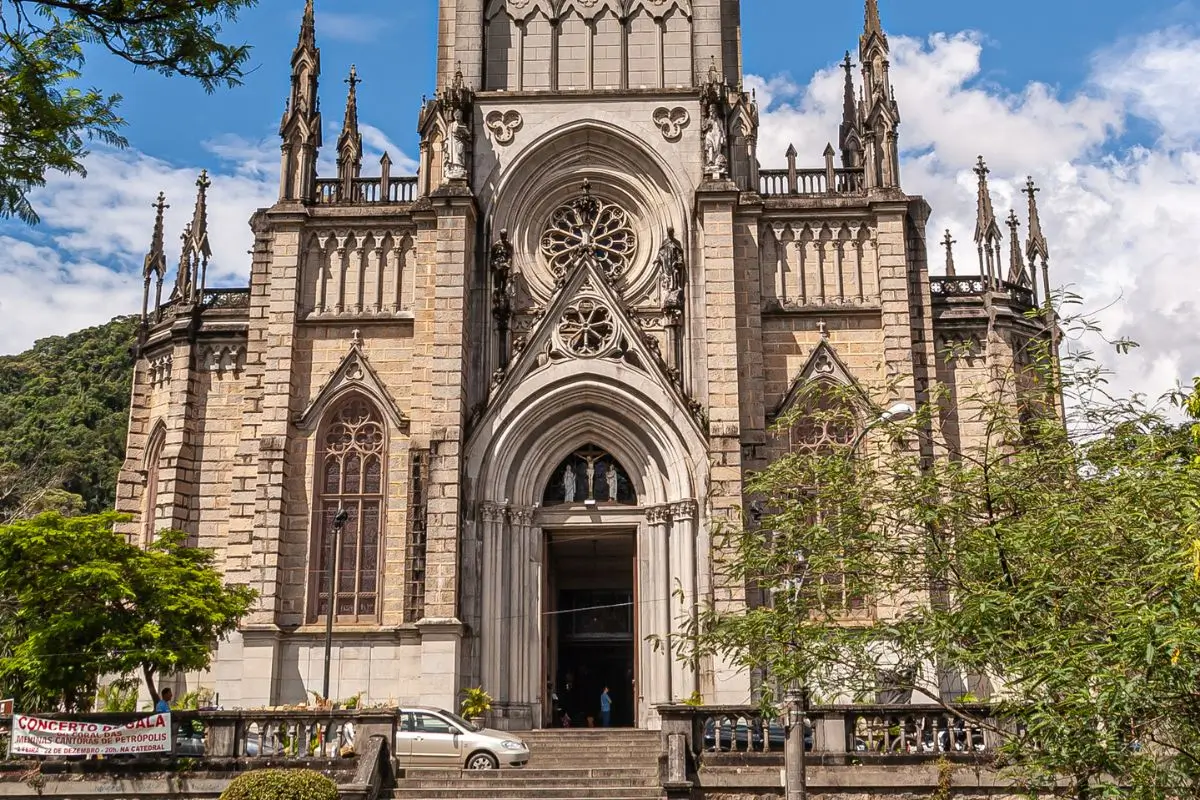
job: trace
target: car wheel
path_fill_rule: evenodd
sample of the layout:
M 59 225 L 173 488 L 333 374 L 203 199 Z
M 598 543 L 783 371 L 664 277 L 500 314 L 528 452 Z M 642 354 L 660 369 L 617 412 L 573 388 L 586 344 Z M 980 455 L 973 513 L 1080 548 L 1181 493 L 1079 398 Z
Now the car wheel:
M 499 765 L 498 761 L 494 755 L 486 752 L 478 752 L 470 756 L 467 761 L 466 766 L 467 770 L 491 770 L 498 769 Z

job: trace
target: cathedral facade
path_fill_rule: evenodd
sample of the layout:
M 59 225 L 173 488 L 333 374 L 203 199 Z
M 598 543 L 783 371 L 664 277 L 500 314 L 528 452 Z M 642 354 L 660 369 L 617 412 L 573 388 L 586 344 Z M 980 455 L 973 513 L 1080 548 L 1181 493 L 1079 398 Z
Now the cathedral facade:
M 149 253 L 128 448 L 117 501 L 131 538 L 146 543 L 165 527 L 185 530 L 197 545 L 218 551 L 227 579 L 259 590 L 258 607 L 217 651 L 212 672 L 185 680 L 215 690 L 226 708 L 299 703 L 322 688 L 327 620 L 332 613 L 331 697 L 455 707 L 462 688 L 481 686 L 495 698 L 493 725 L 517 729 L 544 726 L 595 705 L 607 685 L 618 723 L 654 727 L 656 705 L 700 696 L 708 703 L 746 703 L 754 692 L 751 677 L 713 659 L 693 666 L 674 656 L 672 639 L 701 605 L 736 609 L 752 599 L 716 569 L 719 526 L 741 520 L 744 479 L 806 435 L 819 445 L 857 432 L 804 426 L 780 433 L 775 421 L 798 411 L 814 385 L 852 386 L 863 398 L 853 414 L 863 428 L 893 403 L 924 403 L 937 383 L 963 391 L 1017 360 L 1022 343 L 1049 330 L 1030 312 L 1048 297 L 1047 257 L 1032 184 L 1027 242 L 1013 214 L 1007 254 L 980 160 L 976 276 L 956 275 L 950 234 L 945 237 L 947 272 L 931 277 L 927 203 L 901 189 L 898 104 L 889 78 L 888 45 L 875 0 L 867 0 L 858 79 L 847 56 L 845 119 L 832 144 L 805 169 L 790 149 L 785 170 L 759 168 L 758 107 L 743 86 L 739 0 L 440 0 L 437 93 L 419 112 L 419 174 L 394 176 L 387 156 L 365 176 L 353 70 L 337 152 L 337 177 L 316 175 L 321 146 L 319 16 L 307 1 L 283 120 L 279 201 L 251 218 L 254 240 L 246 288 L 208 288 L 208 180 L 202 176 L 174 282 L 166 287 L 162 199 Z M 947 408 L 947 436 L 978 436 L 967 417 Z

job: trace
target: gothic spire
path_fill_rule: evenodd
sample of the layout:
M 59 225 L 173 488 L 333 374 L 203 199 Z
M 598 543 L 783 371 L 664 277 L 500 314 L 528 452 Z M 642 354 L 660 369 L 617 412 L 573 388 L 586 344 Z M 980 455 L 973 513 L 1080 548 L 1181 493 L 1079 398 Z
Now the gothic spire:
M 865 181 L 867 189 L 886 188 L 900 188 L 898 130 L 901 121 L 898 105 L 895 101 L 890 79 L 889 44 L 881 23 L 877 0 L 867 0 L 864 31 L 860 41 L 860 61 L 863 78 L 863 94 L 857 117 L 863 144 L 863 158 L 866 171 Z
M 342 131 L 338 140 L 338 176 L 341 183 L 344 198 L 351 198 L 353 193 L 353 181 L 361 175 L 363 147 L 359 126 L 357 102 L 357 85 L 361 82 L 358 77 L 356 67 L 352 64 L 348 79 L 349 89 Z
M 315 187 L 317 152 L 322 143 L 318 93 L 320 70 L 320 52 L 316 45 L 314 1 L 307 0 L 298 41 L 291 59 L 292 70 L 290 95 L 280 128 L 280 134 L 283 139 L 280 196 L 280 200 L 307 201 L 312 199 Z
M 198 302 L 205 287 L 207 265 L 212 254 L 208 231 L 207 204 L 207 190 L 211 185 L 207 171 L 203 169 L 197 181 L 197 197 L 192 221 L 185 230 L 180 266 L 180 280 L 183 272 L 187 273 L 186 284 L 181 288 L 177 282 L 177 289 L 187 289 L 180 292 L 185 301 Z
M 861 156 L 862 148 L 853 72 L 854 65 L 848 50 L 842 65 L 845 73 L 843 120 L 841 125 L 839 137 L 842 156 L 843 166 L 847 168 L 856 168 L 861 166 Z
M 1045 261 L 1049 259 L 1049 252 L 1048 243 L 1043 233 L 1036 194 L 1041 190 L 1036 187 L 1032 177 L 1028 177 L 1025 191 L 1029 199 L 1029 231 L 1027 249 L 1027 253 L 1031 263 L 1038 260 Z
M 1031 285 L 1022 252 L 1019 233 L 1020 223 L 1015 210 L 1011 210 L 1007 223 L 1010 230 L 1010 262 L 1008 278 L 1008 282 L 1029 289 Z
M 147 322 L 149 309 L 149 288 L 153 279 L 156 285 L 156 292 L 155 309 L 161 304 L 161 292 L 167 266 L 166 261 L 164 239 L 164 210 L 170 207 L 165 203 L 165 194 L 160 192 L 156 202 L 153 206 L 156 210 L 156 218 L 150 248 L 144 260 L 144 290 L 142 316 L 143 325 Z
M 974 172 L 978 177 L 977 220 L 974 238 L 979 252 L 981 274 L 985 276 L 992 286 L 999 281 L 1000 271 L 1000 244 L 1002 237 L 993 206 L 988 181 L 989 170 L 983 156 L 979 156 Z
M 945 233 L 945 237 L 942 243 L 946 251 L 946 276 L 952 278 L 957 276 L 956 265 L 955 266 L 953 247 L 957 243 L 953 238 L 950 230 L 948 228 Z

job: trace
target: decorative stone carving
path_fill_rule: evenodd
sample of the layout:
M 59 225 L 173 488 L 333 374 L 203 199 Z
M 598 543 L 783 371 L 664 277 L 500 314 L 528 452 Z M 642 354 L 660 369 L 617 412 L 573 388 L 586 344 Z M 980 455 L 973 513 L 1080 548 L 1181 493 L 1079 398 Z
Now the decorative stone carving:
M 523 127 L 523 118 L 519 111 L 513 110 L 504 111 L 494 110 L 485 117 L 485 126 L 492 135 L 495 142 L 500 145 L 508 145 L 514 140 L 516 133 Z
M 583 197 L 561 207 L 552 214 L 541 241 L 541 251 L 560 286 L 578 257 L 585 252 L 595 258 L 608 278 L 615 282 L 622 278 L 636 252 L 638 240 L 627 213 L 617 205 L 605 202 L 591 195 L 589 183 L 585 182 Z
M 682 136 L 684 130 L 691 122 L 690 113 L 684 107 L 676 107 L 672 109 L 664 106 L 657 109 L 653 115 L 653 121 L 660 130 L 667 141 L 672 142 L 678 141 Z
M 512 293 L 513 287 L 511 282 L 512 270 L 513 248 L 508 238 L 508 230 L 501 230 L 499 240 L 490 248 L 489 265 L 493 279 L 493 314 L 501 324 L 506 324 L 512 313 Z
M 728 171 L 727 140 L 726 122 L 716 103 L 710 103 L 703 125 L 704 167 L 705 176 L 711 179 L 722 179 L 727 177 Z
M 203 346 L 200 352 L 200 368 L 217 374 L 223 377 L 228 371 L 236 375 L 240 374 L 244 366 L 245 349 L 241 344 L 222 343 Z
M 450 180 L 463 180 L 467 178 L 466 154 L 468 140 L 470 135 L 467 126 L 463 124 L 462 113 L 460 109 L 454 109 L 453 117 L 448 127 L 443 145 L 444 164 L 443 168 L 445 179 Z
M 615 344 L 616 330 L 611 310 L 596 300 L 589 298 L 584 298 L 569 306 L 560 321 L 557 333 L 563 347 L 575 356 L 582 358 L 594 358 L 607 354 Z
M 684 251 L 682 245 L 675 236 L 674 227 L 669 227 L 667 231 L 665 240 L 660 248 L 655 262 L 660 274 L 663 292 L 663 310 L 675 311 L 681 310 L 684 304 L 683 285 L 685 277 L 685 266 Z
M 149 360 L 149 376 L 151 386 L 155 388 L 169 384 L 172 370 L 173 360 L 170 353 Z

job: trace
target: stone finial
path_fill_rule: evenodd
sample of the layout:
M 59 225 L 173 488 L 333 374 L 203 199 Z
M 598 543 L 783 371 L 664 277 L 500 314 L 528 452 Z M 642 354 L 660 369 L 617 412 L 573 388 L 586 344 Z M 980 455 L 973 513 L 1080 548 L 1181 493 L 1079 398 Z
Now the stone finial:
M 942 243 L 946 251 L 946 277 L 956 277 L 957 273 L 954 257 L 954 245 L 958 243 L 953 238 L 950 230 L 947 229 Z
M 869 37 L 873 35 L 886 39 L 883 29 L 880 12 L 878 6 L 878 0 L 866 0 L 865 7 L 864 32 L 864 37 Z
M 306 46 L 315 47 L 315 9 L 314 0 L 306 0 L 306 5 L 303 17 L 302 22 L 298 46 Z

